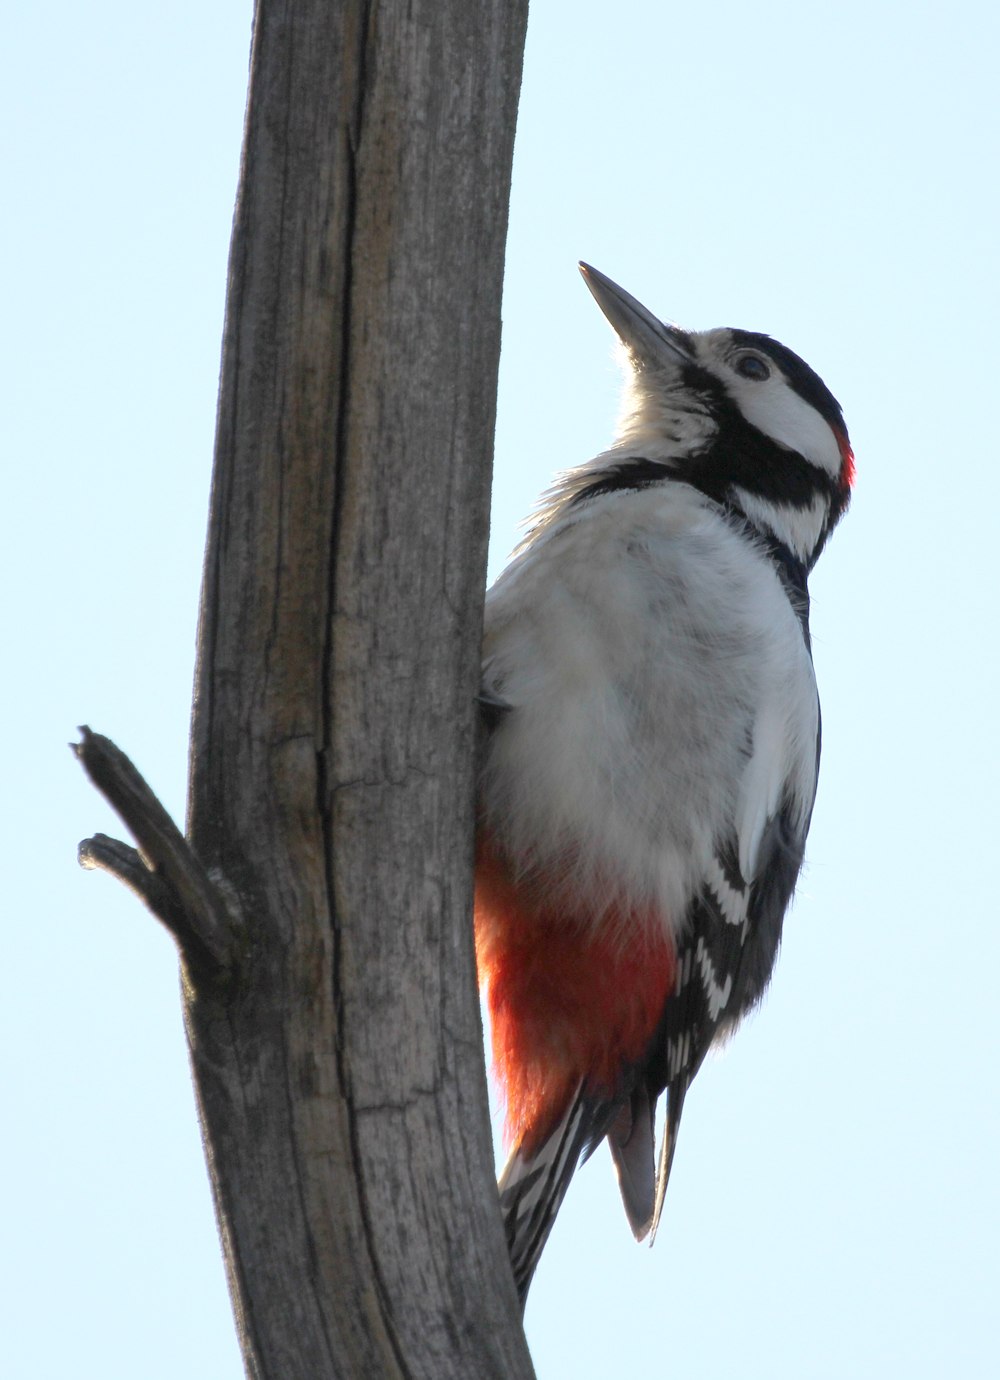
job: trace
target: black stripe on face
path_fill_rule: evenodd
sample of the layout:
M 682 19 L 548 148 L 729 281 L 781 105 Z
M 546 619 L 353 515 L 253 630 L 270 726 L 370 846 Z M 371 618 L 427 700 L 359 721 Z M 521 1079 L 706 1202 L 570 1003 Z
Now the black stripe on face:
M 668 465 L 639 456 L 630 456 L 599 471 L 595 471 L 593 480 L 575 493 L 570 501 L 572 506 L 597 497 L 620 491 L 638 490 L 675 477 Z
M 720 382 L 706 371 L 691 367 L 689 386 L 701 393 L 717 422 L 717 432 L 706 448 L 677 462 L 674 472 L 723 505 L 730 501 L 733 488 L 739 488 L 774 504 L 806 509 L 820 493 L 827 498 L 832 512 L 843 504 L 840 482 L 797 452 L 781 445 L 748 422 Z
M 741 490 L 775 506 L 804 510 L 820 497 L 826 500 L 827 516 L 816 545 L 805 561 L 810 569 L 849 503 L 850 485 L 843 468 L 836 476 L 765 434 L 748 421 L 723 384 L 712 372 L 696 364 L 684 369 L 684 384 L 713 416 L 718 430 L 703 451 L 685 457 L 673 467 L 674 476 L 682 478 L 722 505 L 740 507 L 734 490 Z M 847 435 L 837 402 L 816 374 L 791 351 L 761 334 L 734 331 L 742 347 L 749 345 L 779 362 L 786 357 L 796 362 L 805 379 L 824 395 L 816 398 L 797 388 L 806 403 L 817 409 L 846 447 Z
M 741 348 L 753 348 L 772 360 L 778 366 L 791 388 L 820 414 L 835 431 L 848 438 L 841 407 L 825 383 L 805 361 L 792 350 L 765 334 L 729 327 L 733 344 Z
M 729 506 L 734 485 L 769 501 L 802 509 L 809 505 L 818 493 L 827 493 L 833 501 L 838 484 L 796 452 L 780 446 L 747 423 L 721 391 L 715 410 L 720 423 L 717 436 L 707 449 L 668 464 L 632 456 L 594 472 L 592 480 L 572 495 L 571 506 L 615 492 L 640 490 L 665 481 L 681 481 L 691 485 L 719 504 Z

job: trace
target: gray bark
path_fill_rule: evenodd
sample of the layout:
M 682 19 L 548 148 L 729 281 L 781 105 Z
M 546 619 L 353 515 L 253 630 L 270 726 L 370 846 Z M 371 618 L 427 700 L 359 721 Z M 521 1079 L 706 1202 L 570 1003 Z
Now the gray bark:
M 187 1024 L 212 1181 L 248 1374 L 272 1380 L 370 1376 L 519 1377 L 531 1374 L 496 1204 L 470 922 L 475 711 L 507 202 L 527 0 L 258 1 L 243 161 L 231 254 L 217 440 L 193 717 L 187 860 L 160 820 L 145 826 L 140 791 L 119 791 L 141 852 L 99 838 L 84 846 L 83 861 L 117 872 L 171 928 L 181 946 Z M 86 732 L 79 752 L 92 775 L 127 780 L 134 769 L 106 741 Z

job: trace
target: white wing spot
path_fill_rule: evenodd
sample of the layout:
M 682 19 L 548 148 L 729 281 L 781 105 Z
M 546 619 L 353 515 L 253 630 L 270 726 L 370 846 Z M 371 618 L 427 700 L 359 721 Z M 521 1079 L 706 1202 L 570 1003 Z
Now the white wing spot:
M 689 1067 L 691 1055 L 691 1031 L 685 1031 L 682 1035 L 671 1038 L 668 1042 L 668 1079 L 672 1080 Z
M 723 918 L 728 925 L 744 928 L 746 924 L 747 896 L 745 891 L 738 890 L 729 884 L 717 860 L 713 859 L 710 865 L 707 886 L 719 904 L 719 908 Z
M 713 965 L 702 940 L 699 939 L 697 947 L 697 957 L 708 1004 L 710 1017 L 713 1022 L 717 1021 L 721 1012 L 728 1002 L 732 988 L 732 976 L 730 975 L 722 986 L 718 983 Z
M 686 986 L 691 979 L 693 967 L 693 956 L 691 948 L 686 945 L 682 952 L 675 983 L 675 995 L 679 994 Z

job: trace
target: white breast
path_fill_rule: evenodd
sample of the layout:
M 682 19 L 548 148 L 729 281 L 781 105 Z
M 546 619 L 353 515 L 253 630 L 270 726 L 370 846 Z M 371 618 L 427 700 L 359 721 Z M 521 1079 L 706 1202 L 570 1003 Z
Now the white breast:
M 705 499 L 686 485 L 675 483 L 605 496 L 580 505 L 525 546 L 487 595 L 484 682 L 515 707 L 492 735 L 483 771 L 480 800 L 487 824 L 522 870 L 587 925 L 597 925 L 610 910 L 652 911 L 675 934 L 690 901 L 713 870 L 713 847 L 736 835 L 744 877 L 753 878 L 762 829 L 788 792 L 801 822 L 807 818 L 814 795 L 818 706 L 811 662 L 799 624 L 772 564 Z

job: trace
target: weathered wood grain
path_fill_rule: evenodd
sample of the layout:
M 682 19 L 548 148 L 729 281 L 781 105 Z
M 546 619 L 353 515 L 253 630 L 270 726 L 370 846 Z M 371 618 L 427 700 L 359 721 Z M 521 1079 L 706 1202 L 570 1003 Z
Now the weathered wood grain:
M 269 1380 L 349 1376 L 512 1377 L 531 1375 L 496 1209 L 469 919 L 473 800 L 472 759 L 507 204 L 526 0 L 259 1 L 256 12 L 245 145 L 233 240 L 193 726 L 189 839 L 201 864 L 231 890 L 245 925 L 233 983 L 186 982 L 187 1023 L 216 1198 L 249 1374 Z

